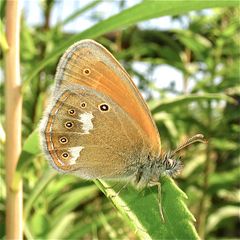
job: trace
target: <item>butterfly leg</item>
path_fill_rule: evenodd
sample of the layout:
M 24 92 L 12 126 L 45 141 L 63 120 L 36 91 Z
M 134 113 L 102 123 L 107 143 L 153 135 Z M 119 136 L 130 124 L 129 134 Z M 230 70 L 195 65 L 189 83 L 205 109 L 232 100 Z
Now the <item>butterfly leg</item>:
M 121 191 L 125 188 L 126 188 L 127 185 L 129 185 L 129 182 L 127 182 L 115 193 L 118 195 L 119 195 Z
M 112 184 L 114 185 L 110 185 L 107 187 L 104 188 L 108 189 L 112 189 L 116 187 L 121 183 L 118 182 L 116 183 Z
M 108 188 L 113 190 L 114 192 L 115 190 L 115 194 L 110 196 L 112 198 L 118 197 L 121 192 L 125 187 L 126 189 L 126 187 L 129 183 L 130 182 L 125 182 L 127 183 L 123 183 L 125 184 L 119 187 L 121 188 L 118 190 L 113 189 L 120 184 L 118 183 L 111 187 Z
M 161 183 L 159 181 L 157 185 L 158 191 L 158 200 L 159 208 L 160 216 L 163 222 L 165 222 L 164 216 L 163 216 L 162 201 L 161 187 Z
M 157 198 L 158 202 L 160 216 L 164 224 L 165 222 L 164 215 L 163 215 L 162 200 L 161 187 L 161 183 L 159 182 L 150 182 L 149 184 L 150 188 L 152 186 L 157 186 L 158 191 L 157 195 L 158 194 Z

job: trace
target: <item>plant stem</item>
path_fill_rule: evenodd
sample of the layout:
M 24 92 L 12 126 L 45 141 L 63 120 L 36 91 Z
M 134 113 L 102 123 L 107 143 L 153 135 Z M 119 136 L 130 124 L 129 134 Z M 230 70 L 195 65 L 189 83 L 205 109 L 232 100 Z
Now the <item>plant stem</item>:
M 20 80 L 19 44 L 20 22 L 20 5 L 18 0 L 8 0 L 6 7 L 6 35 L 9 48 L 6 54 L 6 70 L 5 68 L 6 80 L 5 94 L 6 104 L 6 147 L 5 151 L 6 179 L 7 190 L 6 211 L 6 239 L 22 239 L 22 182 L 20 181 L 17 192 L 12 190 L 11 188 L 17 164 L 21 151 L 21 129 L 22 107 L 21 85 Z
M 207 195 L 207 191 L 209 186 L 209 176 L 211 172 L 210 161 L 210 156 L 211 150 L 209 146 L 209 141 L 207 146 L 206 153 L 206 160 L 204 168 L 204 176 L 202 190 L 202 197 L 200 200 L 198 212 L 197 216 L 197 224 L 198 222 L 197 228 L 200 238 L 203 239 L 205 238 L 206 220 L 210 202 L 210 196 Z
M 202 190 L 202 196 L 200 200 L 197 217 L 197 230 L 201 239 L 205 239 L 206 237 L 206 226 L 208 214 L 210 208 L 211 202 L 211 197 L 208 193 L 209 183 L 209 179 L 212 174 L 214 171 L 215 167 L 215 163 L 216 157 L 213 153 L 212 147 L 211 144 L 211 139 L 209 139 L 208 142 L 206 149 L 206 159 L 204 169 L 203 181 Z M 211 131 L 213 118 L 212 115 L 212 108 L 213 110 L 211 99 L 208 103 L 208 119 L 209 133 L 212 133 L 212 129 Z M 212 71 L 212 82 L 215 77 L 215 71 Z
M 190 78 L 188 71 L 188 66 L 191 62 L 191 50 L 187 49 L 184 52 L 185 56 L 183 60 L 186 71 L 183 76 L 183 93 L 184 95 L 188 94 L 189 76 Z

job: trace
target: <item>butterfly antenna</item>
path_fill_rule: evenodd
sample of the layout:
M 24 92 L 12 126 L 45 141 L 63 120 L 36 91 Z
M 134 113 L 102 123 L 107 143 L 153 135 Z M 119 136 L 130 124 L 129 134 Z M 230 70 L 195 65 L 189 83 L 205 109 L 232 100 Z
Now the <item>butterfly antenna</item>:
M 184 143 L 176 148 L 172 153 L 171 151 L 171 156 L 173 156 L 183 149 L 192 144 L 198 142 L 207 143 L 206 138 L 205 140 L 204 135 L 200 134 L 197 134 L 195 135 L 189 139 Z

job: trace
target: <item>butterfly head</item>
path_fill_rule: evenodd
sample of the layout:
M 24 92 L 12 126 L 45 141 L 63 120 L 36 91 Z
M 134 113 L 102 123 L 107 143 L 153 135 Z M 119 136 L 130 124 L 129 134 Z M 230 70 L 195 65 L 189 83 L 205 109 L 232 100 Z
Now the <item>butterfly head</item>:
M 174 150 L 166 153 L 163 153 L 160 159 L 160 160 L 162 167 L 162 171 L 163 175 L 167 175 L 172 177 L 176 177 L 181 171 L 183 167 L 183 165 L 181 161 L 179 156 L 179 152 L 190 145 L 196 142 L 199 142 L 206 143 L 206 140 L 205 140 L 203 135 L 201 134 L 196 134 Z
M 197 134 L 195 135 L 187 140 L 187 141 L 178 147 L 173 151 L 172 151 L 162 154 L 161 160 L 162 166 L 163 171 L 162 169 L 163 174 L 173 177 L 177 176 L 181 171 L 183 167 L 183 165 L 181 161 L 179 156 L 179 152 L 190 145 L 196 142 L 199 142 L 206 143 L 206 140 L 205 140 L 203 135 L 201 134 Z
M 181 171 L 183 167 L 183 165 L 181 161 L 179 156 L 175 155 L 172 154 L 172 152 L 168 152 L 168 153 L 163 154 L 160 160 L 162 164 L 162 171 L 163 175 L 171 176 L 172 177 L 176 177 Z

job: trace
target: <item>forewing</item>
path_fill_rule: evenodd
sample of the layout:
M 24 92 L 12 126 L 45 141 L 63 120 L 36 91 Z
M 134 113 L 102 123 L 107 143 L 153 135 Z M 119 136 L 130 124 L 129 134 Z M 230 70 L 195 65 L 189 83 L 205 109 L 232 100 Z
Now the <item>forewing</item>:
M 160 144 L 160 138 L 157 129 L 146 104 L 130 77 L 113 56 L 103 47 L 99 44 L 91 40 L 85 40 L 77 43 L 70 47 L 63 56 L 58 66 L 56 77 L 57 85 L 55 92 L 59 92 L 61 88 L 64 88 L 70 86 L 74 83 L 82 86 L 86 86 L 91 88 L 110 97 L 115 102 L 127 113 L 144 132 L 146 136 L 151 142 L 151 152 L 157 156 L 160 152 L 161 147 Z

